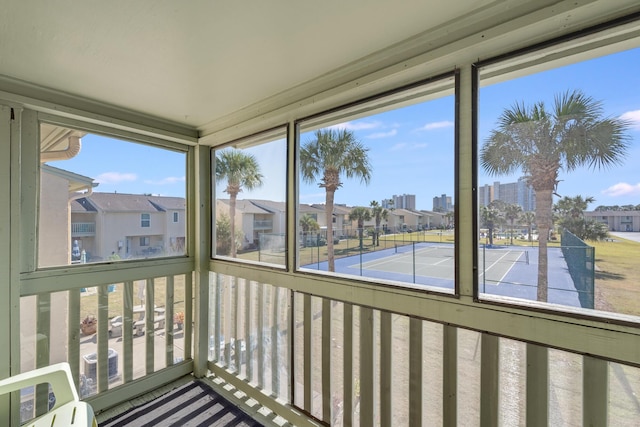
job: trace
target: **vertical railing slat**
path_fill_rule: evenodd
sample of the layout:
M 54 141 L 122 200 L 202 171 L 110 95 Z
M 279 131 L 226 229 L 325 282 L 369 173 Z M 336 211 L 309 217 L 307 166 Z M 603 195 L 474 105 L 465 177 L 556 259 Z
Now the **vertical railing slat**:
M 123 382 L 126 383 L 133 381 L 133 308 L 134 304 L 133 295 L 133 290 L 134 286 L 133 281 L 127 281 L 124 283 L 123 300 L 122 326 L 123 348 Z
M 304 364 L 303 368 L 304 408 L 302 408 L 311 413 L 312 395 L 312 369 L 311 365 L 312 361 L 312 342 L 311 335 L 312 311 L 311 296 L 307 294 L 304 294 L 303 299 L 303 317 L 304 315 L 303 332 L 304 336 L 303 345 Z
M 265 298 L 265 285 L 262 283 L 258 283 L 257 298 L 258 303 L 257 308 L 258 309 L 257 316 L 257 325 L 258 329 L 257 333 L 258 337 L 258 380 L 257 382 L 260 389 L 264 388 L 265 384 L 265 366 L 264 366 L 266 357 L 265 350 L 265 340 L 264 336 L 265 322 L 264 316 Z
M 97 378 L 98 392 L 100 393 L 108 390 L 108 331 L 109 316 L 108 315 L 109 306 L 108 301 L 108 285 L 102 285 L 97 287 L 98 293 L 98 305 L 97 309 L 98 314 L 97 335 Z
M 443 328 L 443 350 L 442 354 L 443 360 L 443 387 L 442 391 L 443 401 L 443 425 L 449 426 L 453 426 L 457 425 L 457 373 L 458 347 L 457 330 L 456 326 L 446 325 Z
M 366 307 L 360 307 L 360 314 L 360 403 L 360 425 L 365 426 L 374 426 L 374 397 L 373 393 L 374 387 L 374 356 L 373 309 Z
M 240 318 L 241 302 L 239 298 L 239 289 L 244 280 L 241 278 L 235 278 L 232 288 L 232 304 L 233 317 L 231 337 L 229 341 L 233 340 L 234 346 L 233 361 L 234 371 L 237 375 L 240 371 L 240 356 L 241 352 L 240 343 L 238 339 L 239 335 L 241 319 Z
M 606 426 L 608 422 L 608 392 L 609 388 L 608 373 L 608 362 L 588 356 L 583 356 L 583 425 L 588 426 Z
M 527 368 L 526 377 L 526 415 L 527 425 L 535 426 L 540 425 L 547 425 L 548 421 L 548 349 L 539 345 L 531 344 L 526 344 L 526 364 Z
M 279 375 L 280 369 L 279 369 L 281 360 L 279 356 L 279 321 L 278 323 L 279 315 L 279 299 L 281 288 L 274 286 L 272 291 L 273 299 L 272 308 L 273 325 L 271 329 L 271 362 L 272 360 L 271 369 L 272 389 L 275 396 L 280 396 L 280 380 Z
M 170 275 L 166 279 L 165 308 L 165 323 L 166 351 L 166 366 L 170 366 L 174 364 L 175 360 L 174 347 L 174 305 L 175 291 L 174 276 Z
M 348 303 L 344 303 L 344 309 L 343 326 L 344 330 L 343 345 L 344 383 L 343 423 L 344 427 L 353 427 L 353 306 Z
M 193 280 L 194 271 L 189 273 L 185 273 L 184 277 L 185 309 L 185 321 L 183 325 L 184 355 L 185 360 L 192 359 L 193 355 L 192 352 L 193 344 L 192 346 L 193 336 L 192 332 L 193 328 Z
M 254 290 L 255 286 L 255 282 L 252 281 L 247 283 L 245 294 L 245 326 L 247 342 L 246 345 L 247 350 L 246 361 L 246 376 L 248 381 L 253 381 L 254 348 L 256 339 L 255 332 L 251 326 L 252 324 L 252 317 L 254 313 L 255 301 L 254 302 L 255 295 Z
M 154 279 L 146 279 L 145 300 L 145 371 L 147 375 L 154 373 L 154 356 L 155 358 L 154 349 L 154 318 L 155 314 L 154 310 L 155 292 Z
M 294 378 L 293 367 L 294 365 L 292 360 L 294 352 L 293 351 L 293 337 L 295 329 L 293 311 L 293 292 L 288 289 L 284 289 L 286 301 L 286 307 L 287 309 L 285 318 L 286 326 L 286 338 L 282 340 L 285 346 L 283 363 L 287 363 L 286 397 L 288 403 L 293 403 L 293 388 Z
M 80 390 L 80 378 L 79 374 L 80 370 L 80 315 L 80 311 L 81 294 L 80 289 L 72 289 L 68 291 L 68 355 L 67 360 L 69 364 L 74 380 L 77 389 Z
M 331 394 L 331 332 L 331 300 L 327 298 L 322 298 L 321 340 L 322 344 L 321 351 L 322 354 L 321 359 L 322 397 L 322 417 L 325 422 L 330 422 L 331 418 L 332 397 Z
M 411 318 L 409 328 L 409 425 L 414 426 L 419 426 L 422 422 L 422 398 L 423 374 L 422 370 L 423 350 L 423 324 L 422 320 Z
M 484 427 L 493 427 L 498 425 L 498 407 L 499 397 L 498 393 L 499 377 L 499 338 L 489 334 L 481 333 L 481 381 L 480 388 L 481 392 L 480 401 L 480 425 Z
M 392 414 L 393 410 L 392 405 L 392 350 L 393 346 L 392 327 L 392 314 L 388 312 L 381 312 L 380 327 L 380 425 L 384 427 L 392 425 Z
M 41 367 L 48 366 L 50 361 L 50 341 L 51 319 L 51 294 L 47 293 L 37 295 L 37 310 L 36 345 L 36 367 Z M 40 416 L 48 411 L 48 396 L 49 392 L 47 384 L 41 384 L 36 387 L 36 416 Z
M 224 366 L 229 369 L 231 362 L 231 352 L 230 339 L 232 331 L 231 324 L 231 316 L 233 311 L 232 306 L 232 287 L 235 283 L 236 277 L 229 276 L 225 282 L 224 289 L 224 307 L 223 311 L 224 319 L 223 323 L 224 349 L 223 359 L 224 361 Z
M 214 340 L 215 358 L 216 362 L 220 363 L 222 357 L 220 344 L 222 335 L 222 304 L 223 292 L 222 275 L 215 273 L 215 291 L 216 299 L 215 303 L 214 320 Z

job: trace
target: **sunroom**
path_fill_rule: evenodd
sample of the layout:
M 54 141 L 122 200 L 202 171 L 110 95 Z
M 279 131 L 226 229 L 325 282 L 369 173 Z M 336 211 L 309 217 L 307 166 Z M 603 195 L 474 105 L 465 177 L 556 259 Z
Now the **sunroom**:
M 610 228 L 596 218 L 640 210 L 640 73 L 640 4 L 630 0 L 353 2 L 162 2 L 56 3 L 4 2 L 0 30 L 0 319 L 5 326 L 0 333 L 0 379 L 62 362 L 68 363 L 80 398 L 91 405 L 100 424 L 139 402 L 198 379 L 262 425 L 402 426 L 637 425 L 640 415 L 639 233 Z M 0 425 L 20 425 L 48 411 L 52 397 L 47 383 L 0 397 Z M 146 422 L 161 425 L 212 425 L 204 414 L 183 414 L 169 424 L 159 411 Z

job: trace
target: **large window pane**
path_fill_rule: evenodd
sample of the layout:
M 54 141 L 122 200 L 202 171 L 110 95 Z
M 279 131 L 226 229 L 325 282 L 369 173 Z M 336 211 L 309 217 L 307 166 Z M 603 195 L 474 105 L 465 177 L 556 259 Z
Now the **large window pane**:
M 640 85 L 640 77 L 636 71 L 640 50 L 636 48 L 554 68 L 549 64 L 546 71 L 528 74 L 522 77 L 484 86 L 479 90 L 479 285 L 484 298 L 504 297 L 530 300 L 636 316 L 640 315 L 637 284 L 640 273 L 637 261 L 640 256 L 640 172 L 637 166 L 640 159 L 640 95 L 632 89 Z M 480 70 L 481 84 L 495 77 L 495 65 Z
M 279 129 L 235 142 L 229 146 L 212 151 L 212 161 L 214 173 L 215 205 L 214 247 L 212 252 L 217 256 L 229 257 L 278 266 L 284 266 L 286 262 L 286 201 L 286 128 Z
M 41 124 L 41 151 L 38 250 L 38 267 L 165 256 L 185 255 L 186 209 L 185 188 L 186 154 L 152 146 L 118 140 L 49 124 Z
M 423 288 L 431 286 L 450 291 L 454 290 L 454 244 L 455 116 L 452 77 L 406 91 L 402 91 L 321 117 L 300 122 L 299 153 L 298 268 L 309 271 L 322 271 Z

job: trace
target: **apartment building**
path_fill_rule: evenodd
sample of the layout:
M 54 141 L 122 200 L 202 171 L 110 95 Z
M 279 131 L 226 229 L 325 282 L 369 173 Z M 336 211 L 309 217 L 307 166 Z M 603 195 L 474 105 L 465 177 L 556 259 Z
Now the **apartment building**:
M 487 184 L 481 185 L 478 189 L 478 198 L 480 206 L 488 206 L 493 200 L 499 200 L 507 204 L 514 204 L 518 205 L 525 211 L 535 211 L 535 193 L 530 185 L 529 186 L 524 178 L 519 178 L 517 182 L 507 183 L 502 183 L 496 180 L 492 185 Z

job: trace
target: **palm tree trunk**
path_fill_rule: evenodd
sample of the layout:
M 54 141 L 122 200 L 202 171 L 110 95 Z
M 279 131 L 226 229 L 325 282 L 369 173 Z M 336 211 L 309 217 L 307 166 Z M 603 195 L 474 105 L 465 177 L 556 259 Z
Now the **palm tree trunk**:
M 229 210 L 230 216 L 230 232 L 231 236 L 230 237 L 231 241 L 230 254 L 232 258 L 236 258 L 237 254 L 236 244 L 235 239 L 235 220 L 236 202 L 237 194 L 230 194 L 230 206 Z
M 538 239 L 539 247 L 538 277 L 537 294 L 537 301 L 548 302 L 548 238 L 552 220 L 551 216 L 552 210 L 552 190 L 536 190 L 536 214 L 538 229 L 539 241 Z
M 511 223 L 510 234 L 510 245 L 513 245 L 513 230 L 514 222 L 512 219 Z
M 328 270 L 330 272 L 334 272 L 335 270 L 334 248 L 333 237 L 333 218 L 334 196 L 334 191 L 327 189 L 326 194 L 326 212 L 327 234 L 326 238 L 327 242 Z

